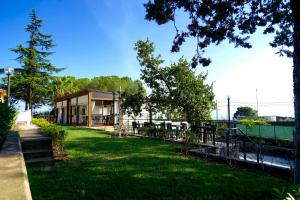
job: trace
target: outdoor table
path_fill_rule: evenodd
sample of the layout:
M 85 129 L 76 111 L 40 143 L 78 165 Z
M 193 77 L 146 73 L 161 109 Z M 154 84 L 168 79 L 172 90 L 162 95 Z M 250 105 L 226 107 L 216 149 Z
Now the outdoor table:
M 213 144 L 215 144 L 215 130 L 213 129 L 213 125 L 196 125 L 195 128 L 195 130 L 199 130 L 199 131 L 202 135 L 201 141 L 202 139 L 203 143 L 207 143 L 207 136 L 208 134 L 212 134 L 213 136 Z

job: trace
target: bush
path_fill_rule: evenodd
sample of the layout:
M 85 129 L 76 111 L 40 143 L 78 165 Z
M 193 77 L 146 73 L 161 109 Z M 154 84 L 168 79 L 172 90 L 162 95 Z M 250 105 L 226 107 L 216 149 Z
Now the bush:
M 196 145 L 195 144 L 195 143 L 197 139 L 197 137 L 196 133 L 195 133 L 191 131 L 186 131 L 182 133 L 183 137 L 181 152 L 187 155 L 188 154 L 188 150 Z
M 156 137 L 156 129 L 153 127 L 143 127 L 139 129 L 139 132 L 144 135 L 147 136 L 152 137 Z
M 14 107 L 10 106 L 10 107 L 6 104 L 8 103 L 0 103 L 0 140 L 2 140 L 8 133 L 12 127 L 15 121 L 16 115 L 17 113 Z
M 274 195 L 276 200 L 289 200 L 300 199 L 300 186 L 298 185 L 294 185 L 289 188 L 285 188 L 285 187 L 280 190 L 276 188 L 274 190 Z
M 52 125 L 54 125 L 54 124 L 49 122 L 46 120 L 42 118 L 32 118 L 32 123 L 36 125 L 42 127 L 40 128 Z
M 250 129 L 254 127 L 254 125 L 267 125 L 266 121 L 262 120 L 256 120 L 244 119 L 239 121 L 241 122 L 239 123 L 246 125 L 246 127 Z
M 32 123 L 40 127 L 41 127 L 42 134 L 43 134 L 51 138 L 54 149 L 58 151 L 57 153 L 62 154 L 64 151 L 64 142 L 66 135 L 66 131 L 61 128 L 63 127 L 58 126 L 55 124 L 51 123 L 46 120 L 42 118 L 33 118 L 32 121 Z

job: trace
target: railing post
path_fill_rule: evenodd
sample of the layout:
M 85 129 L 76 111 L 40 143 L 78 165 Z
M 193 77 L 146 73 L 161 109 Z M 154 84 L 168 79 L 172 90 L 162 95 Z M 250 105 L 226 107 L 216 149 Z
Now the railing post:
M 246 160 L 246 146 L 245 137 L 243 137 L 243 150 L 244 156 L 244 160 Z
M 230 129 L 228 129 L 226 133 L 226 147 L 227 155 L 229 158 L 229 133 Z
M 227 112 L 228 116 L 228 130 L 226 136 L 226 141 L 227 155 L 229 158 L 229 137 L 231 132 L 231 128 L 230 113 L 230 98 L 228 95 L 227 102 L 227 110 L 228 114 Z
M 257 163 L 259 163 L 259 144 L 256 145 L 257 153 Z
M 216 134 L 216 128 L 212 131 L 213 133 L 212 132 L 213 135 L 213 144 L 215 147 Z
M 276 127 L 277 126 L 273 125 L 274 129 L 273 127 L 274 132 L 274 136 L 277 143 L 277 141 L 276 128 Z

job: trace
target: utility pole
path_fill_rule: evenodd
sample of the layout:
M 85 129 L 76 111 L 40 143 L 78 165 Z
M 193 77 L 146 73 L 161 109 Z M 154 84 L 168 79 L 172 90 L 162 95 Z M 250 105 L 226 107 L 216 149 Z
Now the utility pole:
M 228 131 L 226 133 L 226 145 L 227 155 L 229 158 L 229 139 L 231 131 L 231 127 L 230 114 L 230 98 L 228 95 L 227 102 L 228 106 L 227 104 L 228 114 Z
M 216 119 L 218 122 L 218 109 L 219 111 L 218 107 L 218 103 L 216 99 Z
M 257 114 L 257 118 L 258 116 L 258 89 L 256 89 L 256 104 Z
M 228 95 L 227 100 L 227 104 L 228 118 L 228 128 L 231 128 L 231 124 L 230 111 L 230 98 Z
M 123 136 L 122 135 L 122 131 L 123 119 L 123 113 L 121 105 L 122 103 L 122 99 L 121 95 L 122 93 L 122 89 L 120 85 L 119 90 L 119 125 L 118 130 L 119 128 L 118 132 L 119 130 L 119 137 Z

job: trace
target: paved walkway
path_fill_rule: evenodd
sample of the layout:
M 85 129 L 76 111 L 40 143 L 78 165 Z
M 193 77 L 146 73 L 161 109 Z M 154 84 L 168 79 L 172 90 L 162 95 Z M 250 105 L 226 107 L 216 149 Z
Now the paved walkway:
M 41 131 L 40 127 L 37 126 L 33 124 L 29 125 L 31 126 L 19 126 L 18 128 L 20 136 L 22 139 L 34 137 L 46 137 L 39 132 Z

